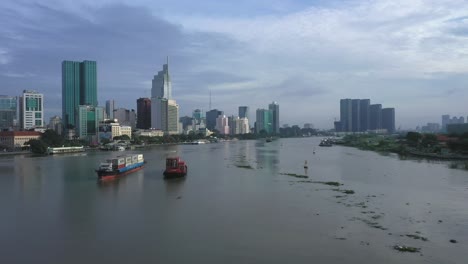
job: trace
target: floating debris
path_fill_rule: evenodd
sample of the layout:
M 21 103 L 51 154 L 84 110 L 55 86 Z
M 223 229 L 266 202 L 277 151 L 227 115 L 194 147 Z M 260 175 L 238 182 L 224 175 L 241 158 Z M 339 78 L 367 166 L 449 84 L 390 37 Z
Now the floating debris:
M 236 164 L 235 166 L 239 168 L 251 169 L 255 169 L 250 165 L 242 165 Z
M 427 241 L 429 240 L 425 237 L 419 235 L 407 234 L 406 236 L 414 239 L 418 239 L 423 241 Z
M 457 240 L 453 239 L 452 240 L 451 238 L 450 243 L 457 243 Z
M 397 250 L 401 252 L 408 252 L 415 253 L 420 251 L 420 248 L 412 247 L 408 246 L 396 245 L 393 247 L 396 251 Z
M 342 237 L 335 237 L 335 239 L 340 240 L 345 240 L 348 238 Z
M 292 173 L 280 173 L 281 175 L 285 175 L 298 178 L 308 178 L 308 177 L 307 175 L 303 175 Z
M 348 194 L 353 194 L 356 192 L 353 190 L 342 190 L 343 193 Z

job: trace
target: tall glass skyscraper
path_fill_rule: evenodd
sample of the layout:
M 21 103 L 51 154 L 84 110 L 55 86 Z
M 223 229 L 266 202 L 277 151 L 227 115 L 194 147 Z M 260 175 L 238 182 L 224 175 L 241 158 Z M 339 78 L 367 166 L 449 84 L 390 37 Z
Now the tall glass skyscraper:
M 62 61 L 62 119 L 64 124 L 64 128 L 75 127 L 77 120 L 75 119 L 78 114 L 77 112 L 80 105 L 88 105 L 96 107 L 98 103 L 97 100 L 97 66 L 95 61 L 85 61 L 81 62 L 71 61 Z
M 273 103 L 269 104 L 269 109 L 271 112 L 272 117 L 271 118 L 272 123 L 271 124 L 271 133 L 279 134 L 279 104 L 276 102 L 271 102 Z
M 12 96 L 0 95 L 0 130 L 9 129 L 13 129 L 17 128 L 18 124 L 18 97 L 14 96 Z

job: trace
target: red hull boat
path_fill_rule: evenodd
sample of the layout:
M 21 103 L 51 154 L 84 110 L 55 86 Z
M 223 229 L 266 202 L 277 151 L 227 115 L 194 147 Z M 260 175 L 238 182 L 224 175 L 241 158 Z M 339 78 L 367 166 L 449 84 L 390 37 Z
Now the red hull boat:
M 165 178 L 175 178 L 182 177 L 186 176 L 187 172 L 187 166 L 183 160 L 178 157 L 172 157 L 166 159 L 166 169 L 164 173 Z

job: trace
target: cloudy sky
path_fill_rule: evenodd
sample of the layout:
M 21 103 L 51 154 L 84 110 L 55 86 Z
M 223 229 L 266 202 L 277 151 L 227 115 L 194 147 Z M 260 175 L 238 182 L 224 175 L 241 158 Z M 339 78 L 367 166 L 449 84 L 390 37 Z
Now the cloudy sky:
M 0 94 L 19 95 L 23 89 L 35 89 L 45 94 L 46 116 L 61 115 L 61 61 L 66 60 L 95 60 L 98 64 L 98 96 L 101 106 L 107 99 L 114 99 L 118 107 L 136 109 L 136 98 L 150 96 L 151 80 L 169 55 L 170 68 L 173 84 L 173 95 L 180 106 L 181 116 L 188 114 L 195 108 L 208 109 L 209 91 L 212 90 L 212 107 L 222 110 L 227 114 L 237 114 L 238 105 L 250 105 L 252 118 L 256 108 L 267 108 L 269 103 L 276 100 L 280 105 L 280 122 L 290 124 L 312 123 L 318 128 L 331 128 L 335 119 L 339 120 L 339 98 L 370 98 L 372 103 L 380 103 L 385 107 L 396 107 L 396 127 L 411 128 L 429 122 L 439 122 L 442 114 L 468 116 L 468 2 L 460 0 L 255 0 L 222 1 L 216 0 L 118 0 L 43 0 L 39 1 L 1 0 L 0 5 Z

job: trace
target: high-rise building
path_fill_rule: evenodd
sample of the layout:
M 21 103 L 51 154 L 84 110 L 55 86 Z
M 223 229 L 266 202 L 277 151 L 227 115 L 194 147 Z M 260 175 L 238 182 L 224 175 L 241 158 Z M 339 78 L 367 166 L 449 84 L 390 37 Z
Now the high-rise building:
M 370 99 L 360 99 L 360 130 L 358 131 L 364 132 L 368 130 L 369 128 L 369 119 L 370 103 Z
M 106 103 L 106 118 L 108 119 L 112 119 L 110 120 L 114 119 L 114 115 L 113 117 L 115 106 L 115 101 L 113 100 L 107 100 Z
M 49 123 L 48 128 L 54 130 L 57 134 L 62 135 L 62 128 L 63 130 L 62 123 L 62 119 L 58 116 L 53 116 L 52 118 L 51 116 Z
M 247 118 L 248 120 L 250 119 L 249 116 L 249 107 L 247 106 L 239 106 L 238 110 L 238 114 L 239 118 Z M 250 124 L 249 125 L 250 127 Z
M 255 131 L 258 135 L 262 130 L 269 134 L 273 133 L 272 125 L 273 121 L 273 115 L 272 110 L 262 109 L 257 109 L 256 112 L 256 116 Z
M 87 140 L 89 142 L 95 142 L 93 143 L 99 142 L 98 133 L 99 123 L 104 120 L 104 113 L 105 111 L 103 107 L 97 107 L 89 105 L 79 105 L 78 110 L 76 128 L 76 134 L 79 138 Z
M 23 94 L 20 98 L 20 115 L 21 129 L 25 130 L 37 127 L 44 127 L 44 121 L 43 98 L 43 94 L 38 93 L 37 91 L 29 90 L 24 90 Z
M 163 65 L 163 70 L 158 72 L 154 77 L 152 81 L 151 113 L 151 128 L 162 130 L 166 133 L 170 134 L 174 134 L 179 133 L 179 107 L 174 99 L 172 101 L 172 87 L 171 80 L 168 69 L 168 59 L 167 63 Z
M 216 130 L 218 130 L 220 134 L 229 135 L 230 133 L 229 121 L 227 117 L 225 115 L 221 115 L 216 118 Z
M 361 125 L 360 116 L 361 111 L 360 110 L 360 99 L 353 99 L 351 100 L 352 110 L 352 117 L 351 121 L 352 125 L 351 131 L 354 132 L 359 132 L 361 131 L 360 126 Z
M 393 108 L 383 108 L 381 112 L 382 118 L 382 128 L 387 130 L 388 133 L 394 133 L 395 131 L 395 109 Z
M 167 125 L 165 130 L 163 131 L 167 131 L 168 134 L 178 134 L 182 131 L 179 131 L 179 106 L 176 102 L 175 100 L 167 100 Z
M 269 104 L 269 110 L 271 111 L 272 117 L 272 132 L 270 133 L 279 134 L 279 104 L 276 102 L 271 102 L 273 103 Z
M 172 99 L 172 87 L 171 80 L 168 69 L 168 60 L 167 58 L 167 63 L 163 65 L 163 70 L 158 72 L 158 74 L 154 76 L 153 80 L 152 81 L 152 98 L 161 98 Z
M 249 120 L 246 118 L 239 118 L 239 130 L 240 128 L 239 134 L 246 134 L 250 133 L 250 131 Z
M 215 129 L 216 125 L 216 120 L 220 115 L 224 115 L 224 112 L 216 109 L 209 110 L 211 111 L 206 112 L 206 128 L 210 130 L 211 130 Z
M 148 98 L 140 98 L 138 99 L 137 100 L 137 123 L 136 127 L 140 129 L 147 129 L 151 128 L 151 100 Z
M 12 96 L 0 95 L 0 131 L 5 130 L 17 130 L 18 128 L 18 97 L 16 96 Z
M 196 120 L 198 121 L 196 122 L 200 122 L 203 119 L 205 119 L 205 114 L 201 111 L 203 110 L 197 109 L 195 109 L 192 114 L 192 118 Z
M 65 129 L 75 127 L 77 122 L 76 118 L 78 114 L 77 112 L 80 105 L 84 105 L 97 106 L 97 66 L 95 61 L 85 61 L 81 62 L 71 61 L 62 61 L 62 121 Z
M 372 130 L 377 130 L 382 129 L 382 105 L 380 104 L 374 104 L 370 105 L 370 112 L 369 110 L 370 116 L 370 123 L 369 121 L 370 126 L 369 129 Z
M 341 128 L 341 132 L 351 132 L 352 130 L 352 100 L 350 99 L 341 99 L 340 102 L 340 123 L 342 127 Z
M 447 125 L 450 124 L 450 115 L 442 115 L 442 131 L 446 132 L 447 130 Z
M 129 109 L 122 108 L 118 108 L 114 110 L 114 119 L 117 119 L 118 123 L 122 126 L 129 126 L 133 129 L 137 128 L 136 127 L 136 114 L 134 110 L 134 109 L 129 110 Z

